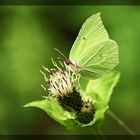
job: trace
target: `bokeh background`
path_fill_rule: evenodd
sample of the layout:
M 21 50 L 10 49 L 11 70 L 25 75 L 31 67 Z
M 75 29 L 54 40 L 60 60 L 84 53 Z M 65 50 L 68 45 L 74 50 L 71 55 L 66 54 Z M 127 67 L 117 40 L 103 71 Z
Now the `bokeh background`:
M 23 105 L 34 100 L 39 100 L 46 94 L 40 86 L 41 83 L 44 82 L 43 78 L 39 71 L 42 65 L 44 65 L 50 68 L 52 66 L 50 57 L 57 58 L 58 54 L 52 48 L 57 48 L 68 57 L 69 51 L 74 41 L 81 26 L 86 19 L 93 14 L 100 12 L 105 26 L 111 38 L 117 42 L 119 46 L 120 56 L 120 63 L 117 69 L 121 72 L 121 77 L 119 82 L 115 89 L 111 99 L 110 106 L 111 110 L 117 114 L 136 134 L 140 134 L 140 79 L 140 11 L 140 6 L 82 6 L 77 6 L 0 6 L 0 134 L 4 134 L 8 135 L 13 134 L 73 134 L 68 131 L 50 118 L 45 112 L 36 108 L 23 108 Z M 104 122 L 101 128 L 103 134 L 127 134 L 127 132 L 121 127 L 110 117 L 106 115 Z

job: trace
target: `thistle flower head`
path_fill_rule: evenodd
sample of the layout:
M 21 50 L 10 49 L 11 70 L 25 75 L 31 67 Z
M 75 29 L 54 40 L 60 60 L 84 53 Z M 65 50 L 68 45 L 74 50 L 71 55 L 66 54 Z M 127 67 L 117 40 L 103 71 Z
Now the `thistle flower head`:
M 46 74 L 41 71 L 41 72 L 44 76 L 46 82 L 46 86 L 41 85 L 43 86 L 42 87 L 46 90 L 47 89 L 49 93 L 49 97 L 61 97 L 63 98 L 65 96 L 69 96 L 69 94 L 73 93 L 76 87 L 77 87 L 76 84 L 78 84 L 78 76 L 74 73 L 69 70 L 66 66 L 59 61 L 62 67 L 61 69 L 56 62 L 52 61 L 55 68 L 49 70 L 49 69 L 43 66 L 44 70 L 48 73 Z
M 48 80 L 48 87 L 49 85 L 48 89 L 49 93 L 53 96 L 59 96 L 64 97 L 62 96 L 67 96 L 67 94 L 71 93 L 73 90 L 73 83 L 72 79 L 73 80 L 70 76 L 68 72 L 69 71 L 64 70 L 66 71 L 58 70 L 57 72 L 57 70 L 53 72 L 50 76 Z
M 88 100 L 84 102 L 83 101 L 82 109 L 81 107 L 81 112 L 85 113 L 89 113 L 93 111 L 94 110 L 93 103 Z
M 82 100 L 80 94 L 78 90 L 78 83 L 79 77 L 73 72 L 68 69 L 67 69 L 66 65 L 63 65 L 60 61 L 60 63 L 62 67 L 61 69 L 53 60 L 54 67 L 56 68 L 50 69 L 50 70 L 44 67 L 43 67 L 47 72 L 48 73 L 46 76 L 46 74 L 42 72 L 47 83 L 47 84 L 45 88 L 45 86 L 42 87 L 46 90 L 46 88 L 47 86 L 48 93 L 49 91 L 49 96 L 47 97 L 56 97 L 63 108 L 67 110 L 68 111 L 79 111 L 81 109 L 82 105 Z
M 90 123 L 93 119 L 95 112 L 95 107 L 93 103 L 88 100 L 86 102 L 85 100 L 82 104 L 82 108 L 81 106 L 80 112 L 77 112 L 77 120 L 81 123 L 86 124 Z

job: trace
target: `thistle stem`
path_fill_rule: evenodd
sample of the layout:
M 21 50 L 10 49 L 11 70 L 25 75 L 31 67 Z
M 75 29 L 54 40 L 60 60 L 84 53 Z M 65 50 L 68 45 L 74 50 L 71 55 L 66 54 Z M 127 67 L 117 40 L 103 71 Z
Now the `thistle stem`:
M 122 127 L 131 135 L 137 140 L 137 139 L 134 133 L 124 122 L 125 121 L 123 121 L 115 114 L 110 110 L 109 109 L 107 113 Z
M 95 130 L 97 136 L 98 135 L 99 140 L 105 140 L 105 138 L 102 132 L 101 133 L 101 129 L 100 131 L 97 127 Z

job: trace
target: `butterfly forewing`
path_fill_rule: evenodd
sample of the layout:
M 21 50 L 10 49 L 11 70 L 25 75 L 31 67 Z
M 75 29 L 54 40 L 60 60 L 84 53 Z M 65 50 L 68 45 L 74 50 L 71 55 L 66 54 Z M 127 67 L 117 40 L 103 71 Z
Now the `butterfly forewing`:
M 100 13 L 98 13 L 88 18 L 82 26 L 82 28 L 81 28 L 79 33 L 74 43 L 70 52 L 70 56 L 69 57 L 70 59 L 73 63 L 77 63 L 80 58 L 81 58 L 84 52 L 85 54 L 87 50 L 94 45 L 102 41 L 109 39 L 108 34 L 102 22 L 100 15 Z

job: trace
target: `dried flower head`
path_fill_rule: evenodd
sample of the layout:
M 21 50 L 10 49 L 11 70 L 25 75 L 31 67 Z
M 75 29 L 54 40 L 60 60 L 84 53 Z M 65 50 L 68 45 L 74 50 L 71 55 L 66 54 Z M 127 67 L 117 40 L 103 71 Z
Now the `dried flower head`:
M 52 61 L 55 68 L 49 70 L 47 67 L 46 69 L 43 65 L 44 70 L 48 73 L 46 74 L 41 71 L 41 72 L 44 76 L 46 82 L 46 86 L 42 85 L 42 86 L 46 91 L 47 89 L 49 93 L 48 97 L 54 97 L 58 98 L 58 100 L 61 104 L 66 110 L 72 111 L 72 109 L 76 110 L 76 111 L 81 109 L 82 103 L 81 97 L 79 92 L 78 90 L 79 84 L 78 86 L 79 77 L 78 75 L 68 69 L 67 68 L 64 64 L 59 61 L 62 67 L 61 69 L 56 62 Z

